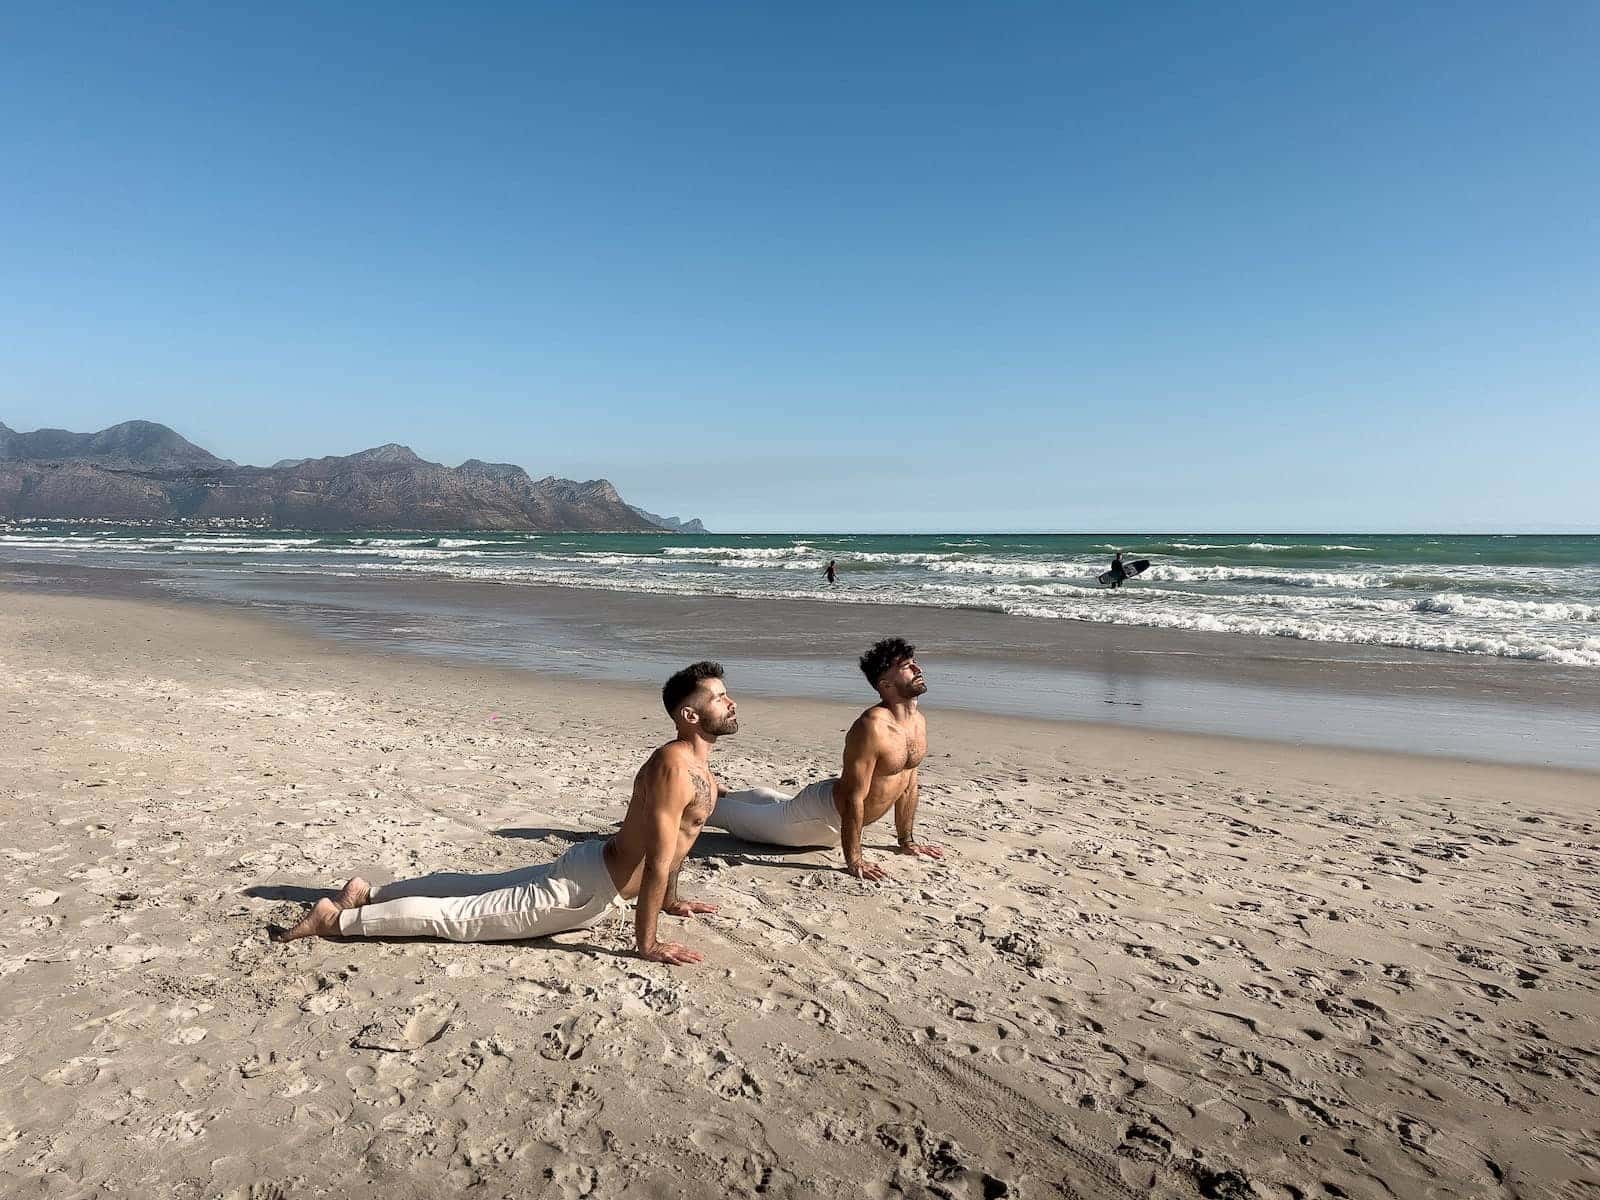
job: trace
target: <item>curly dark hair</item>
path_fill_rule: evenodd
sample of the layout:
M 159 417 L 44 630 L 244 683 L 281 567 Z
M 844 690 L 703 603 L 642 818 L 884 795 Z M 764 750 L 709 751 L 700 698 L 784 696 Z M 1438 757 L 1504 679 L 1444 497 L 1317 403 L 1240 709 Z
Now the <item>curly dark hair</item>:
M 862 655 L 859 661 L 860 668 L 870 684 L 876 689 L 879 680 L 888 669 L 899 663 L 915 657 L 915 646 L 898 637 L 888 637 L 877 642 Z
M 699 687 L 702 682 L 709 679 L 722 679 L 725 675 L 722 667 L 718 662 L 704 660 L 692 664 L 669 677 L 662 688 L 662 699 L 668 715 L 675 715 L 676 711 Z

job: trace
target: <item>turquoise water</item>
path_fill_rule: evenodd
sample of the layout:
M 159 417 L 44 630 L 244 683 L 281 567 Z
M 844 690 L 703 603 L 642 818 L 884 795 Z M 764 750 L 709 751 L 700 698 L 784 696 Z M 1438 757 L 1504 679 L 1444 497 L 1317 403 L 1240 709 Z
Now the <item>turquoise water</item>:
M 1600 667 L 1600 535 L 1147 534 L 1005 535 L 606 535 L 477 533 L 320 535 L 295 531 L 154 529 L 58 523 L 0 529 L 0 560 L 116 566 L 171 565 L 198 572 L 421 576 L 694 595 L 760 596 L 977 609 L 1030 617 L 1386 646 Z M 1115 592 L 1096 583 L 1115 549 L 1153 562 L 1147 572 Z M 821 574 L 830 557 L 838 562 L 840 582 L 831 588 Z

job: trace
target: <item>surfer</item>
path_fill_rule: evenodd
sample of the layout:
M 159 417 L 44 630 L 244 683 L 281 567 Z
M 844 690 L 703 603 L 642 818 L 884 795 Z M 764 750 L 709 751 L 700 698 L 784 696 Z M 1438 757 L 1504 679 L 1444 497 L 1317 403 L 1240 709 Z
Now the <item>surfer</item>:
M 830 559 L 825 569 L 825 573 L 827 581 L 830 585 L 836 584 L 837 577 L 836 560 Z
M 534 938 L 595 925 L 630 899 L 637 899 L 634 924 L 636 951 L 641 958 L 670 965 L 702 962 L 701 952 L 657 937 L 660 913 L 686 918 L 717 911 L 717 906 L 681 898 L 676 890 L 682 862 L 713 809 L 720 788 L 708 761 L 716 739 L 737 732 L 736 705 L 725 689 L 720 665 L 700 661 L 674 674 L 663 687 L 662 700 L 675 726 L 676 738 L 657 749 L 638 772 L 621 829 L 612 838 L 581 841 L 552 863 L 491 875 L 438 874 L 379 886 L 352 877 L 336 897 L 319 899 L 309 915 L 275 939 L 285 941 L 311 936 L 396 937 L 425 936 L 463 942 L 498 941 Z
M 847 734 L 841 775 L 814 782 L 793 796 L 763 786 L 722 796 L 707 823 L 748 841 L 795 847 L 842 846 L 846 872 L 860 879 L 877 881 L 889 878 L 887 871 L 862 857 L 862 829 L 893 809 L 899 854 L 943 858 L 942 848 L 914 841 L 913 828 L 919 795 L 918 766 L 927 754 L 927 726 L 917 700 L 928 690 L 912 646 L 899 638 L 884 638 L 862 655 L 859 666 L 881 700 L 861 714 Z
M 1148 559 L 1139 559 L 1127 564 L 1123 562 L 1122 552 L 1116 552 L 1108 570 L 1097 577 L 1097 582 L 1103 586 L 1108 586 L 1114 589 L 1119 588 L 1126 580 L 1140 575 L 1152 565 Z

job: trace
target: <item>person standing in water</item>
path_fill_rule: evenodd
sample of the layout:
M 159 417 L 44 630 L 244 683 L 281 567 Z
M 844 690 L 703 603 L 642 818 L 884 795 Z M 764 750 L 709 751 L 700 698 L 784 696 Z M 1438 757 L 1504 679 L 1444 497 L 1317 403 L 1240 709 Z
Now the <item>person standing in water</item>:
M 825 573 L 827 581 L 830 585 L 836 584 L 837 579 L 836 560 L 830 559 L 825 569 Z
M 1127 577 L 1127 572 L 1122 562 L 1122 553 L 1117 550 L 1110 565 L 1109 573 L 1112 577 L 1110 586 L 1114 589 L 1119 588 Z

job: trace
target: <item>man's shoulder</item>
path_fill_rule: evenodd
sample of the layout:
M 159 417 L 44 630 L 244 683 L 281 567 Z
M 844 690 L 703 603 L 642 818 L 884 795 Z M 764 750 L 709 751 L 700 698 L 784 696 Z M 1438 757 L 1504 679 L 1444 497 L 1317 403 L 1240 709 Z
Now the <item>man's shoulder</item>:
M 863 711 L 852 725 L 851 733 L 869 737 L 877 737 L 889 731 L 893 726 L 892 715 L 881 705 L 874 705 Z
M 642 769 L 642 773 L 662 773 L 680 769 L 692 769 L 693 757 L 688 747 L 675 739 L 656 748 L 647 759 Z
M 650 761 L 662 765 L 677 767 L 694 765 L 694 756 L 690 747 L 682 741 L 672 740 L 658 747 L 653 753 Z

